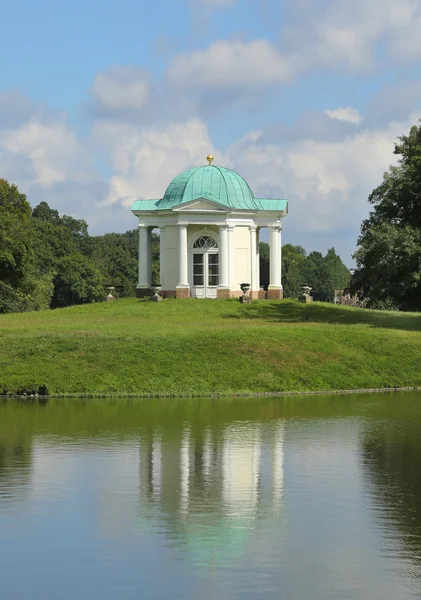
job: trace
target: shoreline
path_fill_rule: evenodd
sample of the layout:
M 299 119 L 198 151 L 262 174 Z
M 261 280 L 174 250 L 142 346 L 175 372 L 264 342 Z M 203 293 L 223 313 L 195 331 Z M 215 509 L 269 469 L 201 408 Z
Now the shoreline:
M 157 394 L 112 393 L 108 394 L 101 393 L 79 394 L 70 393 L 45 395 L 35 394 L 14 394 L 0 395 L 0 400 L 9 399 L 36 399 L 40 400 L 73 398 L 76 399 L 168 399 L 172 398 L 176 399 L 189 398 L 207 398 L 211 399 L 220 398 L 257 398 L 272 397 L 295 396 L 330 395 L 336 395 L 367 394 L 405 392 L 421 391 L 421 386 L 407 386 L 403 387 L 372 388 L 352 389 L 339 389 L 315 391 L 291 391 L 269 392 L 248 392 L 228 394 L 219 393 L 177 394 L 173 393 L 165 394 L 161 393 Z

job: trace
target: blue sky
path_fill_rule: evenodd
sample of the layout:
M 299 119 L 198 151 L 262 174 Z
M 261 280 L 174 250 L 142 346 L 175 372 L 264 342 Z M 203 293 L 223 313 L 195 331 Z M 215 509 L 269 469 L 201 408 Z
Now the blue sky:
M 161 197 L 172 177 L 189 166 L 205 163 L 205 156 L 212 151 L 218 163 L 235 169 L 247 179 L 257 196 L 288 196 L 291 210 L 284 224 L 284 241 L 323 251 L 334 245 L 349 266 L 362 219 L 368 214 L 367 196 L 393 161 L 393 142 L 419 120 L 421 104 L 421 2 L 417 0 L 317 0 L 157 0 L 153 2 L 76 0 L 71 3 L 17 0 L 13 3 L 0 2 L 3 34 L 0 38 L 0 176 L 17 183 L 33 205 L 44 200 L 61 211 L 87 219 L 91 232 L 122 231 L 137 225 L 129 207 L 134 198 Z

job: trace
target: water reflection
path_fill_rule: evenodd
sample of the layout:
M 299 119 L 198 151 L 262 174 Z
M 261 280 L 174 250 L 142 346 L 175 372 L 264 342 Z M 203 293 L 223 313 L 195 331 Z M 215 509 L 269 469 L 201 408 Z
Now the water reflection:
M 31 446 L 29 441 L 18 437 L 18 439 L 8 440 L 0 440 L 0 502 L 11 501 L 15 501 L 24 495 L 30 480 L 30 475 L 32 463 L 32 459 Z
M 241 552 L 255 526 L 260 513 L 270 513 L 273 519 L 282 512 L 283 494 L 283 449 L 284 423 L 280 419 L 268 425 L 250 422 L 229 424 L 221 428 L 206 427 L 203 431 L 194 432 L 186 422 L 177 436 L 173 431 L 156 430 L 140 438 L 140 473 L 139 526 L 149 531 L 163 528 L 175 543 L 189 545 L 194 552 L 191 556 L 195 561 L 202 563 L 212 557 L 213 562 L 220 557 Z M 263 504 L 261 500 L 266 496 L 268 500 Z
M 59 597 L 65 600 L 76 598 L 197 598 L 294 598 L 368 600 L 407 600 L 420 596 L 421 530 L 421 404 L 416 396 L 368 397 L 200 401 L 128 402 L 54 402 L 42 407 L 35 403 L 0 403 L 0 579 L 5 598 Z M 25 577 L 20 577 L 20 566 L 25 565 Z
M 374 422 L 366 427 L 363 443 L 363 461 L 368 490 L 372 498 L 372 507 L 374 519 L 379 527 L 388 532 L 386 538 L 385 551 L 390 551 L 390 543 L 398 541 L 400 545 L 399 553 L 401 557 L 416 562 L 418 568 L 410 570 L 413 576 L 421 577 L 419 567 L 421 563 L 421 450 L 420 421 L 416 419 L 387 419 L 380 422 Z

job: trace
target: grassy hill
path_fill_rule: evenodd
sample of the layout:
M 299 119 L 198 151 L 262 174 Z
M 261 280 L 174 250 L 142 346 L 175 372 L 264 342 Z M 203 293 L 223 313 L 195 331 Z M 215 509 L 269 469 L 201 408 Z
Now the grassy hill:
M 102 395 L 121 394 L 194 396 L 214 394 L 243 394 L 421 386 L 421 314 L 381 312 L 316 303 L 305 305 L 290 301 L 277 302 L 259 301 L 244 306 L 235 300 L 225 301 L 200 300 L 153 302 L 128 299 L 35 313 L 0 315 L 0 393 L 38 393 L 84 395 Z

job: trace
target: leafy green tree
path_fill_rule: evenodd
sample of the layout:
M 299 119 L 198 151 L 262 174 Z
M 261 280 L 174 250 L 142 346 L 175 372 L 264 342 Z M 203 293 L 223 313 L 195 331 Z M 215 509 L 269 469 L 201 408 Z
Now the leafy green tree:
M 395 146 L 394 153 L 399 156 L 398 164 L 390 167 L 383 177 L 383 182 L 369 195 L 369 201 L 374 207 L 368 218 L 363 221 L 357 250 L 354 256 L 357 266 L 351 283 L 352 289 L 365 297 L 369 306 L 379 306 L 394 307 L 401 310 L 421 310 L 421 125 L 411 127 L 409 134 L 401 136 Z
M 57 269 L 57 273 L 54 278 L 54 292 L 52 300 L 52 308 L 61 307 L 77 304 L 82 304 L 104 300 L 105 293 L 100 272 L 96 268 L 88 258 L 81 254 L 77 253 L 64 257 L 58 261 Z
M 60 222 L 60 218 L 59 213 L 57 210 L 50 208 L 48 204 L 44 201 L 43 201 L 33 209 L 32 213 L 32 217 L 41 221 L 52 223 L 58 225 Z
M 312 296 L 316 301 L 332 302 L 334 298 L 334 294 L 337 289 L 342 290 L 348 287 L 351 275 L 349 270 L 343 263 L 341 259 L 336 253 L 334 248 L 330 248 L 325 257 L 319 252 L 311 252 L 306 258 L 303 267 L 303 274 L 306 284 L 312 287 Z
M 31 246 L 30 227 L 31 208 L 24 194 L 20 193 L 15 185 L 10 185 L 5 179 L 0 179 L 0 281 L 18 289 L 26 273 L 31 267 L 33 255 Z
M 285 244 L 282 248 L 282 280 L 284 295 L 285 298 L 298 298 L 302 292 L 302 287 L 305 282 L 303 278 L 303 270 L 305 262 L 306 252 L 302 246 L 294 246 L 290 244 Z

